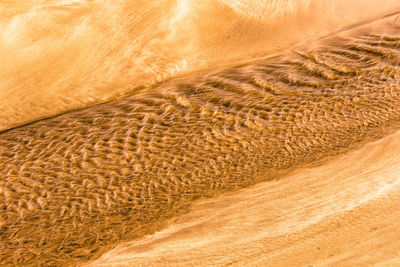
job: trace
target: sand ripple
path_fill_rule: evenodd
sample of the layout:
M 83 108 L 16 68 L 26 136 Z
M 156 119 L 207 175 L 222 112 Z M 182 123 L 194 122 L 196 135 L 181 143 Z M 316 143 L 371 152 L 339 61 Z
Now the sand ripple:
M 400 120 L 400 97 L 399 76 L 400 36 L 396 34 L 399 28 L 395 17 L 323 40 L 318 46 L 303 47 L 274 58 L 260 59 L 238 66 L 209 73 L 177 78 L 156 86 L 152 90 L 116 101 L 65 114 L 0 133 L 0 260 L 1 264 L 38 265 L 61 265 L 81 263 L 98 255 L 116 244 L 151 232 L 165 225 L 166 219 L 186 211 L 194 200 L 213 196 L 274 178 L 293 169 L 326 157 L 342 153 L 366 141 L 377 139 L 398 128 Z
M 316 168 L 305 168 L 279 180 L 262 183 L 247 189 L 215 199 L 204 201 L 194 205 L 191 212 L 177 218 L 171 226 L 155 234 L 136 241 L 126 243 L 105 254 L 89 266 L 224 266 L 228 265 L 237 266 L 396 266 L 400 265 L 398 221 L 400 217 L 398 206 L 400 202 L 400 132 L 370 144 L 358 150 L 352 152 Z

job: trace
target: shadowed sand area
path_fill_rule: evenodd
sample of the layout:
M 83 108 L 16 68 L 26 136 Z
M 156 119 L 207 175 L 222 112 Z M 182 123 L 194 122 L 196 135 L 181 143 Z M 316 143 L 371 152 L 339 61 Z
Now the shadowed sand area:
M 237 65 L 216 70 L 180 75 L 124 98 L 23 125 L 0 133 L 0 264 L 5 265 L 37 265 L 62 266 L 82 264 L 94 259 L 117 245 L 154 232 L 170 225 L 171 219 L 192 209 L 193 213 L 181 217 L 167 230 L 133 243 L 133 256 L 122 256 L 133 263 L 158 264 L 163 263 L 195 263 L 204 256 L 211 264 L 228 263 L 248 264 L 258 260 L 281 264 L 280 260 L 289 257 L 293 264 L 322 260 L 341 261 L 353 256 L 341 254 L 358 234 L 365 237 L 360 249 L 376 236 L 378 242 L 387 242 L 378 238 L 378 229 L 368 232 L 378 213 L 360 222 L 363 210 L 372 211 L 376 205 L 389 205 L 387 212 L 397 218 L 396 211 L 387 198 L 397 201 L 396 189 L 398 170 L 391 164 L 396 164 L 398 140 L 393 137 L 361 149 L 368 152 L 354 152 L 329 163 L 322 161 L 339 155 L 395 132 L 400 126 L 400 36 L 399 16 L 391 15 L 353 28 L 317 41 L 290 50 L 278 56 L 260 58 Z M 281 178 L 232 195 L 191 206 L 194 201 L 213 197 L 277 178 Z M 348 232 L 349 243 L 330 247 L 323 240 Z M 192 241 L 193 253 L 177 256 L 187 237 Z M 232 242 L 240 228 L 249 229 L 242 240 Z M 328 255 L 308 251 L 318 242 L 320 250 Z M 360 166 L 352 172 L 356 157 L 360 157 Z M 204 250 L 202 243 L 213 245 L 215 250 Z M 302 169 L 310 165 L 327 164 L 315 169 Z M 375 159 L 380 160 L 378 165 L 367 165 Z M 224 244 L 209 236 L 214 233 Z M 246 210 L 252 215 L 240 214 L 240 210 Z M 224 246 L 225 242 L 233 245 L 231 250 Z M 386 232 L 395 226 L 387 224 Z M 184 239 L 175 242 L 177 234 Z M 390 223 L 390 216 L 381 223 Z M 297 169 L 297 174 L 285 176 Z M 345 232 L 337 230 L 342 224 Z M 297 246 L 302 239 L 304 247 Z

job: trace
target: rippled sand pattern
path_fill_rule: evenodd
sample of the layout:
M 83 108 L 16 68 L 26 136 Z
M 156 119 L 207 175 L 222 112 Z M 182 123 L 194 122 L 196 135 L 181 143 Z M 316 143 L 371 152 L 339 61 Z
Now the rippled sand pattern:
M 209 67 L 226 66 L 245 61 L 257 55 L 270 55 L 287 48 L 298 42 L 303 42 L 353 23 L 377 17 L 400 9 L 400 2 L 396 0 L 383 0 L 376 9 L 376 0 L 364 0 L 362 5 L 356 0 L 213 0 L 44 0 L 0 0 L 0 131 L 63 113 L 114 100 L 136 93 L 144 88 L 180 74 L 204 69 Z
M 156 266 L 295 266 L 344 266 L 399 266 L 400 261 L 398 221 L 400 220 L 400 131 L 394 134 L 365 145 L 361 148 L 339 156 L 317 167 L 298 169 L 289 175 L 273 181 L 263 182 L 245 189 L 216 198 L 196 202 L 188 213 L 179 216 L 166 228 L 154 234 L 129 242 L 125 242 L 103 255 L 97 260 L 85 266 L 89 267 Z
M 399 29 L 394 20 L 385 25 L 386 32 L 372 35 L 360 30 L 330 38 L 317 48 L 298 49 L 283 56 L 255 61 L 244 65 L 207 74 L 171 80 L 147 92 L 116 101 L 73 112 L 0 133 L 0 254 L 0 264 L 65 266 L 85 262 L 124 240 L 128 240 L 160 228 L 167 218 L 188 210 L 193 200 L 248 186 L 258 181 L 270 179 L 295 167 L 346 151 L 361 141 L 377 139 L 398 127 L 400 119 L 400 97 L 399 76 L 400 36 L 395 34 Z

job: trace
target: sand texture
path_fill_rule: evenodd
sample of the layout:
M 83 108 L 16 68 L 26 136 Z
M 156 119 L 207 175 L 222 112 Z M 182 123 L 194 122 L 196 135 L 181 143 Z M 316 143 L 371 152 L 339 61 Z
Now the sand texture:
M 400 262 L 400 235 L 399 228 L 400 212 L 398 208 L 400 201 L 400 132 L 376 142 L 369 144 L 360 149 L 347 154 L 319 167 L 300 169 L 293 174 L 276 181 L 265 182 L 233 194 L 195 204 L 191 212 L 176 219 L 170 227 L 155 234 L 133 242 L 128 242 L 119 246 L 88 266 L 110 267 L 133 266 L 313 266 L 398 266 Z
M 211 41 L 202 39 L 180 56 L 185 59 L 195 51 L 197 56 L 184 70 L 177 67 L 182 58 L 175 59 L 174 41 L 185 43 L 189 39 L 179 39 L 171 24 L 165 25 L 169 38 L 158 40 L 148 35 L 141 21 L 147 21 L 156 5 L 153 1 L 137 1 L 135 7 L 143 9 L 135 34 L 153 42 L 152 54 L 146 54 L 148 46 L 123 47 L 114 40 L 104 44 L 111 56 L 104 62 L 93 57 L 93 65 L 110 68 L 100 73 L 74 64 L 80 60 L 86 62 L 87 51 L 72 47 L 64 51 L 69 57 L 52 58 L 37 65 L 32 58 L 33 73 L 43 69 L 42 76 L 28 75 L 31 70 L 16 58 L 7 56 L 4 41 L 0 50 L 5 59 L 0 66 L 5 69 L 2 89 L 15 85 L 14 91 L 0 90 L 0 123 L 5 131 L 0 132 L 0 265 L 37 266 L 74 266 L 98 260 L 93 266 L 131 265 L 246 265 L 361 264 L 380 263 L 395 264 L 399 249 L 398 220 L 399 134 L 387 137 L 400 129 L 400 18 L 397 13 L 360 22 L 325 35 L 318 29 L 318 37 L 286 49 L 282 43 L 278 54 L 259 54 L 260 47 L 267 45 L 266 40 L 248 48 L 256 57 L 240 54 L 243 43 L 206 50 Z M 123 62 L 138 51 L 148 55 L 146 63 L 124 67 L 131 74 L 121 75 L 117 58 Z M 207 10 L 205 4 L 177 1 L 179 10 Z M 106 73 L 107 85 L 101 89 L 85 87 Z M 245 2 L 237 1 L 229 10 L 252 10 Z M 232 51 L 231 57 L 216 64 L 225 48 Z M 282 9 L 298 14 L 296 5 L 283 5 Z M 48 62 L 53 62 L 54 76 L 43 68 Z M 262 12 L 249 12 L 257 20 L 265 20 Z M 18 85 L 38 86 L 32 94 Z M 170 9 L 169 1 L 160 1 L 160 8 Z M 2 32 L 12 44 L 12 30 Z M 300 1 L 309 11 L 313 1 Z M 18 63 L 26 67 L 27 73 L 18 71 Z M 103 1 L 87 1 L 87 8 Z M 162 43 L 169 49 L 156 52 Z M 282 37 L 292 31 L 301 32 L 299 28 L 291 28 Z M 113 53 L 123 53 L 124 57 L 111 57 Z M 61 76 L 69 82 L 64 84 L 58 80 Z M 167 18 L 176 13 L 160 13 Z M 226 6 L 223 0 L 212 4 Z M 71 87 L 71 80 L 81 87 Z M 76 4 L 77 12 L 84 6 Z M 57 68 L 67 72 L 58 74 Z

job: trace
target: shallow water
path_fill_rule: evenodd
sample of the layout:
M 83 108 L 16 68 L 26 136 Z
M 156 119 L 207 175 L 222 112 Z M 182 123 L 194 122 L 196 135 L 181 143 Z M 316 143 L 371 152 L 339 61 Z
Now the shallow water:
M 254 57 L 280 53 L 289 47 L 303 43 L 338 30 L 348 25 L 396 11 L 400 7 L 397 0 L 380 1 L 378 9 L 374 0 L 365 0 L 361 6 L 357 0 L 299 0 L 295 1 L 273 0 L 237 0 L 233 1 L 217 0 L 164 0 L 160 1 L 138 0 L 122 0 L 110 2 L 103 0 L 1 0 L 0 8 L 0 130 L 99 103 L 105 102 L 131 94 L 176 75 L 245 62 Z
M 210 41 L 197 43 L 187 51 L 202 51 L 194 54 L 196 59 L 186 61 L 185 68 L 179 70 L 179 60 L 188 58 L 184 52 L 187 46 L 172 46 L 178 41 L 185 43 L 186 38 L 164 37 L 156 42 L 148 27 L 140 27 L 140 18 L 134 33 L 151 43 L 157 42 L 150 54 L 134 57 L 135 53 L 146 53 L 148 46 L 131 47 L 132 43 L 111 39 L 101 47 L 112 53 L 106 58 L 98 59 L 99 51 L 87 55 L 89 44 L 82 51 L 75 45 L 63 50 L 53 43 L 52 48 L 61 50 L 49 54 L 48 61 L 39 60 L 44 54 L 33 49 L 47 49 L 42 35 L 26 36 L 34 30 L 19 26 L 21 13 L 27 15 L 22 6 L 9 17 L 3 34 L 2 52 L 7 60 L 2 65 L 5 75 L 3 91 L 4 128 L 115 98 L 128 93 L 127 97 L 56 116 L 0 132 L 0 191 L 1 214 L 0 221 L 0 261 L 4 264 L 35 265 L 74 265 L 94 258 L 117 244 L 152 232 L 166 225 L 167 219 L 187 211 L 194 200 L 215 196 L 260 182 L 277 178 L 299 167 L 345 152 L 362 144 L 382 137 L 399 128 L 400 110 L 399 63 L 400 51 L 399 19 L 397 15 L 377 18 L 368 13 L 371 20 L 323 37 L 322 23 L 309 30 L 288 25 L 285 34 L 275 35 L 280 41 L 277 46 L 260 56 L 260 48 L 272 40 L 261 40 L 242 55 L 243 44 L 227 44 L 216 39 L 220 47 L 204 48 Z M 172 5 L 166 0 L 162 15 L 170 19 L 191 10 L 206 10 L 211 7 L 189 1 L 177 1 L 172 13 L 164 12 Z M 298 5 L 266 5 L 267 10 L 285 10 L 290 14 L 311 9 L 312 1 L 300 1 Z M 30 12 L 70 11 L 70 6 L 85 13 L 82 2 L 61 8 L 43 0 L 46 5 Z M 159 8 L 137 1 L 135 6 L 146 22 Z M 31 42 L 26 54 L 13 58 L 3 51 L 25 44 Z M 265 20 L 258 6 L 244 8 L 247 16 Z M 74 32 L 91 23 L 85 14 L 74 27 L 60 28 Z M 39 32 L 58 41 L 60 37 L 42 25 Z M 107 82 L 101 90 L 85 87 L 93 86 L 100 76 Z M 347 16 L 344 24 L 363 17 L 356 12 Z M 131 74 L 121 74 L 119 62 L 130 64 L 127 68 Z M 310 36 L 307 43 L 292 45 L 299 37 Z M 285 12 L 277 11 L 273 19 L 285 18 Z M 87 9 L 103 1 L 87 1 Z M 285 40 L 284 36 L 293 31 L 300 34 Z M 228 57 L 221 53 L 225 48 L 232 52 Z M 246 32 L 237 31 L 236 42 Z M 46 73 L 45 79 L 35 74 L 41 71 Z M 138 11 L 129 5 L 128 14 Z M 223 2 L 211 2 L 216 5 L 226 7 Z M 156 50 L 162 45 L 172 50 Z M 27 32 L 12 31 L 10 26 Z M 105 17 L 106 25 L 113 26 Z M 85 59 L 88 65 L 78 63 Z M 126 88 L 127 80 L 133 84 Z M 121 1 L 119 8 L 128 2 Z M 243 29 L 252 28 L 246 23 Z M 91 42 L 86 32 L 81 32 Z M 170 65 L 178 71 L 171 72 Z M 16 72 L 22 68 L 28 72 Z
M 400 214 L 398 207 L 400 200 L 400 132 L 397 133 L 340 156 L 317 167 L 299 169 L 287 176 L 273 181 L 264 182 L 248 188 L 216 198 L 197 202 L 192 207 L 190 212 L 176 218 L 164 229 L 153 234 L 133 241 L 122 243 L 87 266 L 111 267 L 130 266 L 190 266 L 194 265 L 221 266 L 396 266 L 400 264 L 398 221 Z

